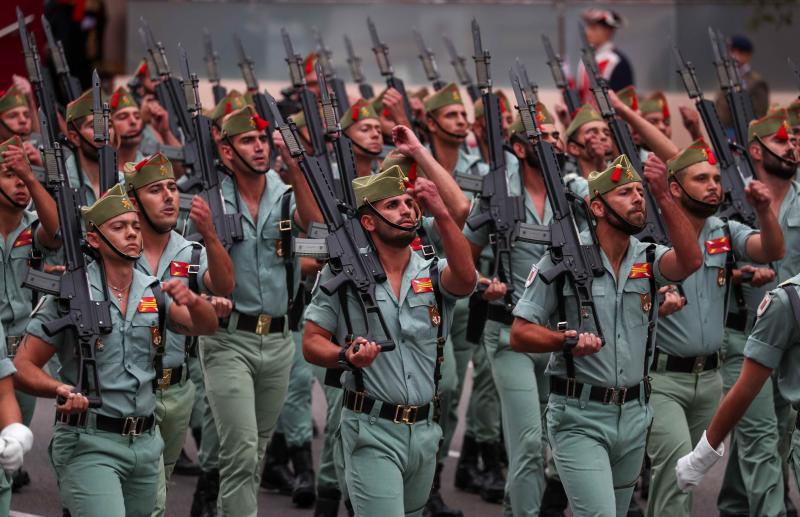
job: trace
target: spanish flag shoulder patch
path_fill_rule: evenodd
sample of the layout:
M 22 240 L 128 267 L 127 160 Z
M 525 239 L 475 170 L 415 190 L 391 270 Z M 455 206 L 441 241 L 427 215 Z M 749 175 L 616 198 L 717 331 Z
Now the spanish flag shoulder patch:
M 189 264 L 185 262 L 175 261 L 171 261 L 170 266 L 170 275 L 174 277 L 189 277 Z
M 20 233 L 14 242 L 13 247 L 14 248 L 32 245 L 33 241 L 33 237 L 32 228 L 28 227 Z
M 416 294 L 429 292 L 433 292 L 433 286 L 431 278 L 419 278 L 411 280 L 411 285 L 414 293 Z
M 705 241 L 706 251 L 709 255 L 713 255 L 722 253 L 726 253 L 731 251 L 730 239 L 726 236 L 715 239 L 707 240 Z
M 628 278 L 631 279 L 652 278 L 652 268 L 650 263 L 645 262 L 643 263 L 634 263 L 632 267 Z
M 158 312 L 158 308 L 157 303 L 155 297 L 143 297 L 140 301 L 138 307 L 137 312 L 142 313 L 154 313 Z

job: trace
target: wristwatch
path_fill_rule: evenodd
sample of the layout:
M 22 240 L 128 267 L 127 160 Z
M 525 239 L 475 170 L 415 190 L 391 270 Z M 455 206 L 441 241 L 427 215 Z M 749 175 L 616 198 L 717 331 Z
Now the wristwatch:
M 342 347 L 339 352 L 338 359 L 338 367 L 343 370 L 348 371 L 353 371 L 354 367 L 347 358 L 346 352 L 350 347 Z

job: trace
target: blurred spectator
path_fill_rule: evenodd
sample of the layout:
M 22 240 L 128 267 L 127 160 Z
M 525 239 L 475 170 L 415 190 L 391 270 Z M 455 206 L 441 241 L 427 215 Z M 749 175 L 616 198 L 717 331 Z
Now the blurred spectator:
M 769 105 L 769 88 L 763 77 L 750 66 L 754 53 L 754 47 L 750 39 L 743 35 L 733 35 L 729 41 L 729 48 L 732 59 L 737 63 L 739 72 L 744 84 L 751 96 L 754 114 L 756 119 L 763 117 L 767 112 Z M 732 127 L 732 119 L 724 93 L 720 91 L 716 100 L 716 105 L 722 124 L 726 129 Z
M 617 29 L 625 25 L 625 20 L 616 12 L 609 10 L 594 8 L 585 10 L 582 17 L 588 42 L 593 47 L 599 70 L 608 83 L 611 90 L 618 91 L 634 83 L 633 69 L 627 57 L 616 49 L 612 41 Z M 582 104 L 590 101 L 589 81 L 582 60 L 578 65 L 578 87 Z

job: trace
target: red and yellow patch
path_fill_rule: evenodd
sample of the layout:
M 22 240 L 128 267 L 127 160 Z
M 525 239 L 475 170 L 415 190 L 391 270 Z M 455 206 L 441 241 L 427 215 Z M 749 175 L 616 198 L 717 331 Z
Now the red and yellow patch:
M 189 274 L 189 264 L 185 262 L 171 261 L 170 266 L 170 275 L 174 277 L 184 277 L 188 278 Z
M 33 236 L 32 229 L 29 227 L 22 231 L 18 236 L 14 242 L 13 246 L 14 248 L 32 245 L 33 241 Z
M 628 278 L 631 279 L 652 278 L 652 268 L 650 263 L 644 262 L 646 263 L 635 263 L 632 267 Z
M 422 241 L 420 237 L 416 236 L 410 245 L 412 250 L 414 251 L 418 251 L 422 250 Z
M 433 292 L 433 286 L 431 278 L 420 278 L 411 280 L 411 286 L 415 294 L 417 294 L 429 292 Z
M 143 313 L 154 313 L 158 312 L 158 308 L 157 303 L 155 297 L 143 297 L 140 301 L 136 312 Z
M 716 239 L 709 240 L 705 241 L 706 251 L 709 255 L 712 255 L 729 252 L 731 249 L 730 241 L 728 237 L 721 237 Z

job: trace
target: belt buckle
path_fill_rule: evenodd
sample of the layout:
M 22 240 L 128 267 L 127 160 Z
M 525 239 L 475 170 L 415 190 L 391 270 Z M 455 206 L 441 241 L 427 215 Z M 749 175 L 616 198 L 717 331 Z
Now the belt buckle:
M 172 368 L 164 368 L 162 371 L 162 375 L 158 382 L 158 387 L 163 390 L 171 384 Z
M 279 228 L 279 231 L 284 232 L 286 232 L 291 231 L 292 227 L 292 223 L 291 219 L 283 219 L 285 220 L 280 220 L 278 224 Z
M 6 345 L 7 355 L 10 359 L 14 358 L 21 342 L 21 337 L 17 336 L 6 336 Z
M 419 406 L 412 406 L 397 406 L 395 412 L 393 420 L 394 423 L 398 423 L 412 424 L 416 423 Z
M 566 380 L 567 384 L 566 389 L 566 396 L 569 398 L 576 398 L 576 391 L 577 383 L 575 378 L 567 378 Z
M 133 417 L 130 416 L 125 418 L 121 435 L 126 436 L 130 435 L 134 436 L 138 436 L 142 434 L 143 429 L 144 425 L 144 417 L 139 416 Z
M 360 414 L 363 410 L 363 406 L 365 398 L 365 392 L 361 391 L 354 392 L 350 392 L 354 394 L 353 411 Z
M 199 273 L 200 269 L 200 264 L 189 264 L 187 267 L 187 272 L 191 274 L 195 274 Z
M 603 404 L 609 405 L 612 404 L 619 406 L 623 405 L 624 403 L 628 388 L 626 386 L 621 388 L 606 388 L 603 399 Z
M 699 374 L 703 372 L 705 367 L 706 360 L 706 356 L 699 356 L 695 357 L 692 369 L 692 373 Z
M 261 335 L 265 335 L 269 333 L 269 328 L 272 320 L 272 316 L 265 314 L 259 314 L 255 331 L 256 334 Z

